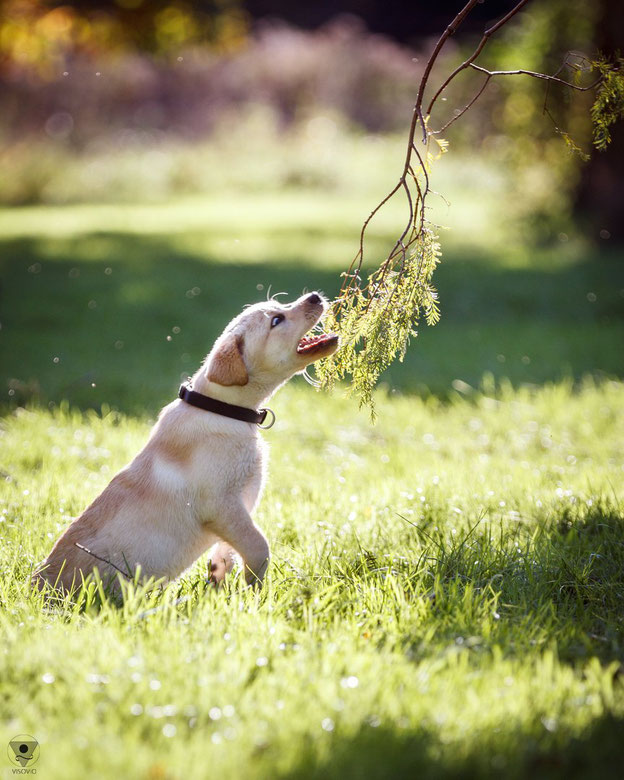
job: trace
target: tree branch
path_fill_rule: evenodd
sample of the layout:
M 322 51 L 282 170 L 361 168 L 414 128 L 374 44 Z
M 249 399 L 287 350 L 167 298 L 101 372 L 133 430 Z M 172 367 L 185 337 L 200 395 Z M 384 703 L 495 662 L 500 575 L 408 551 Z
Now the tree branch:
M 514 0 L 511 9 L 498 21 L 484 31 L 475 50 L 444 79 L 429 101 L 427 109 L 423 110 L 423 101 L 434 66 L 449 38 L 453 36 L 480 0 L 468 0 L 439 37 L 427 61 L 420 81 L 409 128 L 402 172 L 397 182 L 366 218 L 360 232 L 358 250 L 343 278 L 340 291 L 328 314 L 329 327 L 334 326 L 342 338 L 342 347 L 337 357 L 321 361 L 317 369 L 322 386 L 329 387 L 349 374 L 354 388 L 360 395 L 360 403 L 372 405 L 372 390 L 380 374 L 405 348 L 423 310 L 431 323 L 438 320 L 437 296 L 430 283 L 432 273 L 439 259 L 439 248 L 434 230 L 428 227 L 426 217 L 426 197 L 431 192 L 429 184 L 430 143 L 476 103 L 495 76 L 525 75 L 545 81 L 547 85 L 559 84 L 579 92 L 591 91 L 601 83 L 602 78 L 585 88 L 560 77 L 566 67 L 580 71 L 584 69 L 569 52 L 557 71 L 551 75 L 525 70 L 490 70 L 475 63 L 490 39 L 526 5 L 529 0 Z M 363 281 L 362 274 L 367 232 L 375 215 L 401 191 L 407 202 L 408 219 L 402 231 L 383 261 Z M 432 110 L 442 94 L 457 75 L 469 68 L 484 74 L 484 81 L 470 100 L 437 131 L 429 125 Z M 415 138 L 419 124 L 422 131 L 423 149 Z
M 474 7 L 478 4 L 481 0 L 470 0 L 466 4 L 447 27 L 438 40 L 427 62 L 419 87 L 409 131 L 405 161 L 402 174 L 396 185 L 372 211 L 364 222 L 360 235 L 359 249 L 344 276 L 346 281 L 342 284 L 337 307 L 338 312 L 342 306 L 341 299 L 345 298 L 350 291 L 355 280 L 359 278 L 359 272 L 363 264 L 364 256 L 364 241 L 366 231 L 372 219 L 383 206 L 402 188 L 406 188 L 406 182 L 411 166 L 412 152 L 415 151 L 414 140 L 417 125 L 420 121 L 423 134 L 423 144 L 427 143 L 428 132 L 425 119 L 422 111 L 422 103 L 425 89 L 434 64 L 447 40 L 454 34 Z M 399 239 L 393 250 L 386 259 L 389 261 L 401 239 Z M 410 212 L 414 209 L 413 203 L 408 201 Z M 420 159 L 421 169 L 426 173 L 422 159 Z M 423 199 L 419 196 L 420 204 L 423 209 Z
M 430 101 L 426 113 L 430 115 L 433 107 L 438 98 L 455 77 L 461 72 L 471 65 L 480 54 L 491 36 L 495 33 L 514 16 L 518 13 L 521 9 L 529 0 L 520 0 L 501 20 L 491 27 L 486 29 L 477 47 L 470 57 L 463 62 L 452 72 L 438 89 Z

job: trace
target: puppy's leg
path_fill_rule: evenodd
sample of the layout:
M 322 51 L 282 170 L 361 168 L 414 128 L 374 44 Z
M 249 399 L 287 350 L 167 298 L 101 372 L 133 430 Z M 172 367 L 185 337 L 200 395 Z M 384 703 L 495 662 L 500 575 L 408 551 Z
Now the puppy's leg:
M 220 518 L 219 527 L 215 529 L 219 536 L 237 552 L 243 558 L 245 578 L 248 584 L 261 584 L 268 565 L 270 552 L 268 543 L 264 535 L 254 523 L 246 509 L 242 505 L 235 511 L 230 511 L 227 516 Z
M 226 542 L 220 542 L 215 548 L 212 554 L 209 569 L 209 579 L 213 584 L 218 585 L 223 582 L 225 578 L 240 561 L 240 557 L 236 551 Z

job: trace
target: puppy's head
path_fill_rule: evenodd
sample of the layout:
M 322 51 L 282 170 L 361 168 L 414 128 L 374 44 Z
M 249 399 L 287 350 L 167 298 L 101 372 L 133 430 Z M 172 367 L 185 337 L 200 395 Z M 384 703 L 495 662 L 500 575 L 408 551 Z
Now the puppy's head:
M 307 365 L 334 352 L 338 345 L 338 336 L 330 334 L 313 334 L 309 332 L 319 321 L 327 307 L 327 301 L 316 292 L 302 296 L 291 304 L 285 304 L 272 300 L 250 306 L 234 319 L 216 343 L 208 358 L 206 376 L 211 381 L 224 386 L 242 386 L 251 384 L 271 392 L 293 375 L 304 370 Z

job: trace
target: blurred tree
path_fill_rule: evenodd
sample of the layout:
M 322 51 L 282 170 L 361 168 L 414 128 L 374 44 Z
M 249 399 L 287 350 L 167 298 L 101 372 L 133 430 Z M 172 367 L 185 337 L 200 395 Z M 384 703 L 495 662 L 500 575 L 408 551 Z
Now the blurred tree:
M 624 243 L 624 123 L 619 123 L 612 128 L 612 142 L 604 154 L 594 154 L 582 171 L 582 175 L 575 194 L 576 211 L 582 219 L 588 218 L 593 235 L 613 242 Z M 595 45 L 600 52 L 614 54 L 619 51 L 624 52 L 624 3 L 620 0 L 596 0 L 598 16 L 594 34 Z
M 621 235 L 620 225 L 624 222 L 621 172 L 624 161 L 621 138 L 622 128 L 616 125 L 613 130 L 613 142 L 604 153 L 592 149 L 592 125 L 590 111 L 595 95 L 591 92 L 579 93 L 563 86 L 520 75 L 491 81 L 478 108 L 481 120 L 468 129 L 467 143 L 480 143 L 507 168 L 512 170 L 519 189 L 531 197 L 517 199 L 516 209 L 537 240 L 548 240 L 557 235 L 565 236 L 571 220 L 590 218 L 595 238 Z M 599 51 L 615 63 L 622 34 L 623 6 L 619 0 L 599 0 L 591 4 L 581 0 L 543 0 L 529 3 L 513 24 L 506 28 L 499 39 L 492 41 L 478 62 L 489 69 L 512 70 L 519 68 L 542 73 L 558 73 L 562 79 L 588 85 L 596 78 L 589 61 Z M 563 149 L 562 138 L 568 146 L 568 153 Z M 463 97 L 470 93 L 464 86 Z M 591 151 L 590 162 L 584 162 Z
M 215 0 L 193 3 L 182 0 L 118 0 L 114 2 L 100 2 L 69 0 L 60 4 L 49 0 L 0 0 L 0 75 L 35 73 L 39 78 L 53 77 L 74 56 L 89 56 L 131 50 L 137 50 L 165 56 L 178 52 L 181 47 L 199 43 L 221 52 L 236 49 L 244 44 L 248 31 L 248 17 L 238 0 Z

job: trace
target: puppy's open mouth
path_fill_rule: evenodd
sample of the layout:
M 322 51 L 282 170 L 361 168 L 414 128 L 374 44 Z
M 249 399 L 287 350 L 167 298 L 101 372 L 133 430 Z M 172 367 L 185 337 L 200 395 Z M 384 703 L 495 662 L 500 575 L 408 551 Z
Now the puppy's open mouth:
M 297 348 L 297 353 L 308 356 L 322 351 L 326 348 L 335 346 L 338 342 L 339 337 L 335 334 L 317 334 L 313 335 L 305 335 L 299 342 Z

